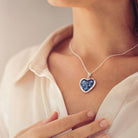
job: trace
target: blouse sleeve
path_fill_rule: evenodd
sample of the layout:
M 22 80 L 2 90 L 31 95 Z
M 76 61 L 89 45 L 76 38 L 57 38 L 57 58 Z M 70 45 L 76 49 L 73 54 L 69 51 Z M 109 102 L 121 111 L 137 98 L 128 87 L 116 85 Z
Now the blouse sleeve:
M 0 87 L 0 138 L 9 138 L 8 133 L 8 121 L 7 106 L 7 100 L 3 93 L 4 91 L 3 92 L 2 87 Z
M 6 65 L 4 72 L 4 74 L 3 74 L 1 79 L 0 77 L 0 138 L 9 138 L 9 134 L 8 123 L 9 125 L 8 120 L 9 115 L 8 112 L 8 86 L 9 76 L 8 78 L 9 73 L 6 72 L 10 69 L 9 68 L 8 65 L 9 61 Z
M 2 111 L 0 111 L 0 138 L 9 138 L 8 129 L 7 118 L 7 114 Z

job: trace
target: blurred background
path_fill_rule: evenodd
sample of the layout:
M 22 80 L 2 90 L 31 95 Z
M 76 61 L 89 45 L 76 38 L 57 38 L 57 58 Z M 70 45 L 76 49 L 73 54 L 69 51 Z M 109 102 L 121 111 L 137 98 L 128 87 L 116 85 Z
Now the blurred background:
M 2 76 L 5 66 L 10 57 L 17 53 L 23 49 L 30 46 L 40 45 L 46 38 L 47 36 L 58 28 L 72 23 L 72 13 L 71 8 L 65 7 L 56 7 L 51 5 L 46 1 L 48 0 L 0 0 L 0 81 Z

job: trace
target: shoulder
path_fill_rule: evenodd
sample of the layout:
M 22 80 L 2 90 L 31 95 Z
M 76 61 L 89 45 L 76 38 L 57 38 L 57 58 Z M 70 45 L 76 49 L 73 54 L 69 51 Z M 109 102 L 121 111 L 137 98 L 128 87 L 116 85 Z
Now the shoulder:
M 26 62 L 31 58 L 33 54 L 39 47 L 40 46 L 31 46 L 33 47 L 29 47 L 22 50 L 13 55 L 8 61 L 7 64 L 7 66 L 9 66 L 12 64 L 13 65 L 17 64 L 15 65 L 21 65 L 25 62 Z
M 26 48 L 18 52 L 11 57 L 7 62 L 5 66 L 4 73 L 2 77 L 1 81 L 4 81 L 5 79 L 6 82 L 14 80 L 19 72 L 21 72 L 22 69 L 25 68 L 25 67 L 32 57 L 35 51 L 38 51 L 36 50 L 40 47 L 38 46 L 33 46 Z

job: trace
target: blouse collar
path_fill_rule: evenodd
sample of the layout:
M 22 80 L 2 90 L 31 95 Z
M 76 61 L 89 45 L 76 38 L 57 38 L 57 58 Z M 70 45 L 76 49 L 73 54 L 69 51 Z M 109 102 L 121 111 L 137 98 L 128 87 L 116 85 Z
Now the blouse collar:
M 48 68 L 47 60 L 50 53 L 53 48 L 59 43 L 65 39 L 73 36 L 73 24 L 68 24 L 70 25 L 66 25 L 59 28 L 53 32 L 44 40 L 40 46 L 35 48 L 35 49 L 31 54 L 31 55 L 28 60 L 24 65 L 22 69 L 21 68 L 20 73 L 19 71 L 16 78 L 15 76 L 15 81 L 13 82 L 17 83 L 29 70 L 36 74 L 38 76 L 43 76 L 44 70 L 45 72 Z

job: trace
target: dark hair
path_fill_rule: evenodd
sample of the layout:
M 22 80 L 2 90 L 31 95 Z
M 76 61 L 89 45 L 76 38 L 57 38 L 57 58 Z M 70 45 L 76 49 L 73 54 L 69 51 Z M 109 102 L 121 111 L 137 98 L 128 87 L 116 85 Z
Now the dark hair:
M 138 4 L 137 0 L 132 0 L 133 4 L 133 6 L 135 17 L 135 34 L 138 38 Z

